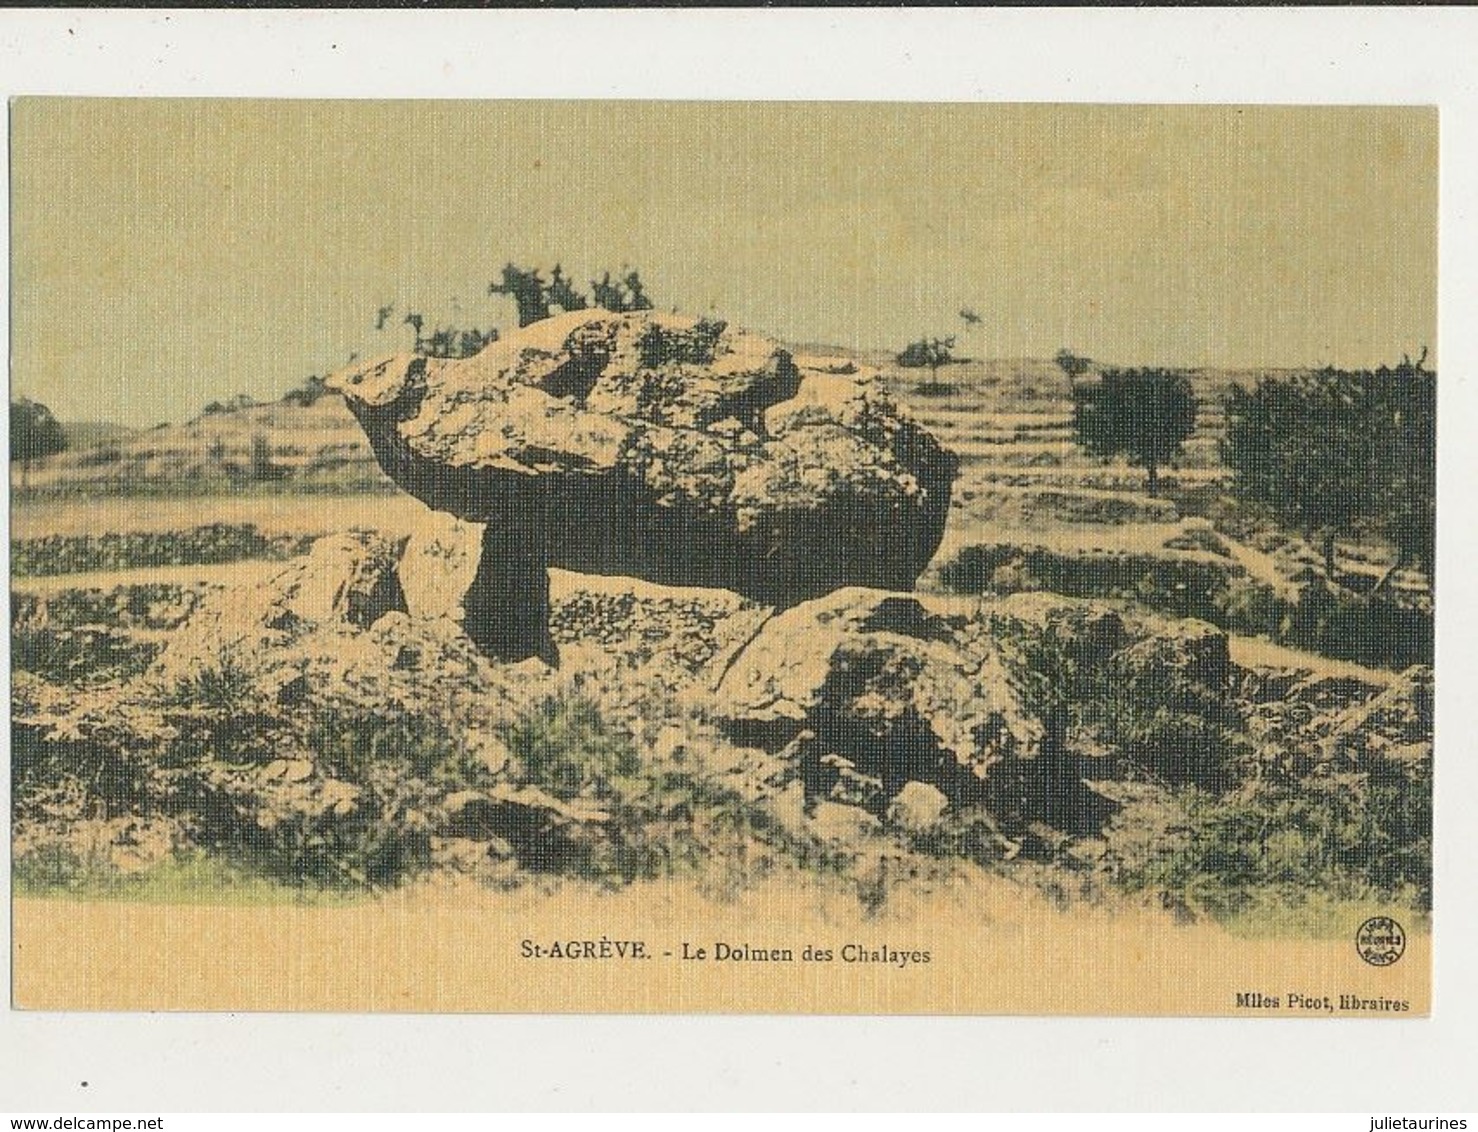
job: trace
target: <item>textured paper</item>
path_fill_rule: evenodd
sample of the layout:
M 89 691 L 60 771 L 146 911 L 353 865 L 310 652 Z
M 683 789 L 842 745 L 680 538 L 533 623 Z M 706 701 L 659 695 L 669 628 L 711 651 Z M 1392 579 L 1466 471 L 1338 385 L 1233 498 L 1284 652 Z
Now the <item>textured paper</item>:
M 759 331 L 803 357 L 851 351 L 966 464 L 954 492 L 997 493 L 993 511 L 951 516 L 938 560 L 986 537 L 1074 553 L 1163 550 L 1174 523 L 1152 523 L 1141 470 L 1086 459 L 1066 432 L 1068 384 L 1052 355 L 1069 346 L 1105 365 L 1196 370 L 1197 392 L 1294 368 L 1374 369 L 1435 344 L 1436 115 L 1430 109 L 505 103 L 393 104 L 28 100 L 13 104 L 13 388 L 68 420 L 117 421 L 142 430 L 114 440 L 123 466 L 150 446 L 193 452 L 221 481 L 201 491 L 191 460 L 141 455 L 137 479 L 113 486 L 73 449 L 13 472 L 12 542 L 248 525 L 298 551 L 309 536 L 369 526 L 394 539 L 446 526 L 403 492 L 296 491 L 325 443 L 364 446 L 353 419 L 240 409 L 229 452 L 210 454 L 212 429 L 234 413 L 199 414 L 241 392 L 267 403 L 313 374 L 405 346 L 402 314 L 512 333 L 512 305 L 485 293 L 504 262 L 569 265 L 577 282 L 635 265 L 663 306 Z M 1425 912 L 1389 895 L 1341 901 L 1326 914 L 1220 924 L 1193 901 L 1100 887 L 1074 896 L 1078 876 L 1052 865 L 1002 863 L 977 874 L 892 880 L 874 908 L 855 875 L 746 877 L 737 892 L 716 892 L 679 873 L 615 886 L 513 871 L 511 892 L 441 870 L 380 893 L 242 898 L 208 891 L 102 899 L 20 893 L 14 900 L 14 1003 L 34 1009 L 1183 1014 L 1411 1017 L 1429 1010 L 1430 935 Z M 60 603 L 65 591 L 141 584 L 259 586 L 285 565 L 246 560 L 13 577 L 15 592 Z M 1309 655 L 1240 632 L 1229 648 L 1237 670 L 1302 669 L 1387 688 L 1400 673 Z M 158 861 L 154 820 L 98 850 L 134 878 Z M 894 355 L 918 336 L 954 337 L 968 364 L 901 370 Z M 1403 926 L 1404 953 L 1384 967 L 1360 958 L 1361 924 L 1388 915 Z M 1216 477 L 1214 445 L 1200 451 L 1161 472 L 1179 487 Z M 760 962 L 717 958 L 722 946 L 788 950 L 791 958 Z M 1072 512 L 1119 499 L 1133 517 L 1120 524 Z M 929 958 L 849 962 L 845 948 Z M 1059 461 L 1000 463 L 991 446 Z M 964 393 L 919 393 L 925 379 L 958 383 Z M 275 446 L 259 468 L 249 446 L 259 432 Z M 62 686 L 61 715 L 94 694 Z M 387 335 L 372 328 L 380 305 L 395 305 Z M 1379 538 L 1344 539 L 1348 561 Z M 1032 448 L 1032 414 L 1050 438 Z

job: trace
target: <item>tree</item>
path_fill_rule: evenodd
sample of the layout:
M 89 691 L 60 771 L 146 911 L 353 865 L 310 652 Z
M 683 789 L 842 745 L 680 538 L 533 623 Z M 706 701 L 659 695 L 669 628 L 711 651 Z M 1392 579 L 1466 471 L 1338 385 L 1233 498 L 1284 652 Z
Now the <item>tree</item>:
M 477 328 L 463 330 L 455 327 L 442 328 L 438 326 L 430 335 L 418 340 L 416 352 L 432 358 L 457 359 L 471 357 L 499 338 L 497 331 L 492 329 L 485 332 Z
M 517 307 L 520 328 L 549 317 L 551 312 L 547 286 L 540 276 L 537 268 L 523 269 L 509 262 L 502 270 L 502 282 L 494 281 L 489 284 L 488 294 L 503 294 L 512 297 Z
M 1435 518 L 1435 373 L 1424 368 L 1425 352 L 1420 359 L 1370 371 L 1326 370 L 1261 381 L 1252 391 L 1235 385 L 1226 400 L 1227 434 L 1222 446 L 1223 460 L 1233 472 L 1233 491 L 1242 499 L 1265 506 L 1280 521 L 1321 544 L 1327 578 L 1336 582 L 1336 538 L 1367 529 L 1389 540 L 1397 550 L 1397 561 L 1377 588 L 1409 557 L 1414 558 L 1430 579 L 1433 569 Z
M 557 263 L 553 269 L 550 281 L 545 290 L 549 304 L 561 307 L 565 312 L 587 309 L 588 302 L 585 296 L 575 290 L 570 280 L 563 275 L 562 266 Z
M 1075 440 L 1090 454 L 1107 457 L 1124 454 L 1131 464 L 1146 468 L 1150 497 L 1158 496 L 1158 469 L 1183 451 L 1183 444 L 1195 428 L 1196 404 L 1188 379 L 1182 374 L 1165 369 L 1105 369 L 1098 381 L 1073 388 Z
M 60 424 L 49 409 L 43 404 L 21 397 L 10 405 L 10 457 L 12 461 L 20 460 L 22 469 L 22 488 L 27 487 L 31 462 L 65 450 L 67 446 L 67 440 Z
M 592 280 L 591 284 L 596 306 L 618 313 L 653 309 L 653 303 L 646 293 L 638 272 L 632 270 L 622 280 L 613 282 L 609 272 L 604 272 L 602 280 Z
M 909 344 L 897 355 L 895 360 L 899 366 L 907 368 L 917 368 L 928 367 L 931 371 L 931 383 L 937 381 L 937 371 L 940 366 L 954 362 L 952 352 L 956 339 L 952 335 L 943 339 L 935 338 L 925 338 Z
M 503 269 L 502 280 L 489 283 L 489 293 L 510 295 L 518 307 L 520 327 L 548 318 L 556 306 L 565 312 L 588 309 L 591 301 L 574 288 L 571 279 L 564 274 L 561 264 L 555 264 L 546 283 L 537 268 L 522 268 L 510 263 Z M 654 306 L 637 271 L 631 270 L 620 280 L 614 280 L 608 270 L 601 279 L 591 281 L 594 306 L 618 313 L 649 310 Z
M 1378 585 L 1383 585 L 1407 558 L 1413 559 L 1430 582 L 1435 574 L 1436 480 L 1436 373 L 1422 367 L 1426 352 L 1413 368 L 1398 366 L 1388 388 L 1395 401 L 1386 465 L 1390 475 L 1387 509 L 1381 526 L 1397 551 L 1397 560 Z
M 1076 390 L 1076 379 L 1086 373 L 1090 368 L 1092 364 L 1090 359 L 1076 355 L 1068 347 L 1059 350 L 1054 359 L 1056 363 L 1068 379 L 1071 390 Z
M 423 316 L 415 311 L 406 315 L 402 324 L 412 326 L 415 337 L 414 351 L 420 352 L 423 346 L 422 331 L 424 324 Z

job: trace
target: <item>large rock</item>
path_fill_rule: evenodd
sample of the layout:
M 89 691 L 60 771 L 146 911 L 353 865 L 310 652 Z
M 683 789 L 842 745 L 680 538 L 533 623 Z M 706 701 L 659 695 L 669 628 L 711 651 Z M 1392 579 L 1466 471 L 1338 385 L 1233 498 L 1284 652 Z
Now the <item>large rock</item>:
M 942 539 L 957 460 L 867 380 L 843 374 L 844 363 L 807 359 L 807 369 L 770 341 L 714 322 L 652 312 L 583 311 L 544 320 L 494 343 L 473 358 L 453 361 L 401 355 L 343 371 L 330 379 L 364 427 L 381 466 L 400 485 L 435 509 L 485 526 L 480 566 L 465 603 L 468 631 L 489 653 L 512 658 L 549 652 L 547 567 L 630 576 L 661 584 L 725 588 L 770 606 L 788 607 L 847 585 L 909 590 Z
M 1413 666 L 1405 671 L 1382 692 L 1369 700 L 1334 715 L 1322 744 L 1326 759 L 1334 766 L 1368 770 L 1382 763 L 1392 763 L 1409 771 L 1430 773 L 1433 750 L 1434 699 L 1432 669 L 1426 666 Z
M 774 616 L 716 679 L 714 713 L 741 734 L 772 745 L 789 742 L 793 757 L 811 763 L 823 778 L 831 756 L 838 756 L 862 773 L 882 780 L 884 798 L 895 796 L 909 781 L 933 783 L 951 797 L 967 797 L 992 780 L 1018 779 L 1048 751 L 1043 726 L 1026 708 L 1016 679 L 990 637 L 989 620 L 911 595 L 850 587 Z
M 511 700 L 535 694 L 534 680 L 506 681 L 452 621 L 409 618 L 396 569 L 403 544 L 366 531 L 319 538 L 307 553 L 258 583 L 229 588 L 211 596 L 188 622 L 175 632 L 142 681 L 166 700 L 187 703 L 226 698 L 243 713 L 260 708 L 272 715 L 301 703 L 330 704 L 352 712 L 436 711 L 449 717 L 495 719 L 511 714 Z

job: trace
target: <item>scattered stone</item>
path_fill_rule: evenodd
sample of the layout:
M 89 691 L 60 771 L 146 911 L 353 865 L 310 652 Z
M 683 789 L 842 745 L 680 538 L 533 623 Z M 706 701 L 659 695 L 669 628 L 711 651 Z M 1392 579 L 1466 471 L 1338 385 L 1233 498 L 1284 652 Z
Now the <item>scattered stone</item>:
M 868 839 L 880 833 L 882 829 L 881 823 L 875 816 L 856 806 L 821 800 L 810 812 L 810 833 L 819 840 L 847 848 L 855 848 Z
M 859 807 L 874 813 L 882 812 L 886 803 L 886 790 L 881 778 L 860 773 L 851 761 L 834 754 L 825 754 L 820 761 L 820 783 L 815 792 L 831 801 Z
M 919 835 L 933 831 L 949 807 L 949 800 L 943 792 L 933 785 L 919 782 L 911 782 L 905 784 L 889 805 L 887 817 L 890 823 L 910 834 Z

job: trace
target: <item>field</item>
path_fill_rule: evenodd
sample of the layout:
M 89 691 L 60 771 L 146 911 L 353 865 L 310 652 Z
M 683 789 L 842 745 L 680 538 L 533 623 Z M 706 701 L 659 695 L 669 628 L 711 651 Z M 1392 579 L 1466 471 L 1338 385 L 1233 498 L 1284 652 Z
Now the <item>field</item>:
M 961 460 L 946 535 L 918 589 L 945 600 L 977 595 L 1027 610 L 1034 594 L 1113 614 L 1149 645 L 1195 628 L 1194 647 L 1224 648 L 1223 687 L 1148 685 L 1048 632 L 1023 641 L 1033 707 L 1059 717 L 1074 766 L 1112 815 L 1085 828 L 1026 819 L 1015 825 L 960 811 L 886 829 L 853 804 L 801 808 L 770 750 L 715 728 L 704 713 L 663 689 L 652 655 L 709 656 L 714 621 L 738 624 L 747 611 L 693 596 L 681 646 L 619 620 L 661 597 L 563 573 L 554 579 L 555 623 L 570 661 L 559 673 L 524 665 L 487 678 L 500 703 L 476 738 L 500 752 L 468 768 L 472 743 L 456 710 L 397 715 L 344 709 L 311 734 L 311 756 L 286 753 L 288 723 L 249 706 L 254 689 L 227 668 L 200 670 L 159 694 L 163 758 L 178 758 L 189 727 L 219 746 L 220 766 L 161 782 L 81 715 L 155 672 L 166 647 L 213 598 L 266 583 L 323 537 L 357 529 L 464 553 L 468 532 L 395 489 L 374 464 L 362 431 L 336 398 L 211 413 L 190 424 L 126 433 L 90 425 L 83 443 L 32 468 L 12 507 L 12 636 L 16 673 L 15 870 L 20 893 L 152 900 L 339 901 L 455 874 L 497 890 L 569 884 L 619 888 L 676 876 L 717 902 L 788 876 L 881 917 L 904 890 L 1027 889 L 1065 907 L 1087 904 L 1253 932 L 1343 932 L 1345 906 L 1378 902 L 1421 920 L 1430 906 L 1430 591 L 1416 571 L 1395 571 L 1383 596 L 1371 595 L 1395 556 L 1375 539 L 1339 544 L 1340 586 L 1322 581 L 1319 549 L 1231 498 L 1219 451 L 1225 390 L 1258 375 L 1194 371 L 1197 430 L 1150 498 L 1142 469 L 1087 456 L 1073 443 L 1069 381 L 1053 362 L 1021 360 L 948 364 L 934 374 L 884 364 L 881 382 Z M 351 802 L 293 790 L 326 764 L 381 811 L 335 825 Z M 476 830 L 483 801 L 542 815 L 538 831 Z M 544 801 L 513 801 L 496 763 L 511 758 Z M 607 640 L 638 657 L 627 671 L 596 655 Z M 361 762 L 362 752 L 406 764 L 392 781 Z M 119 776 L 116 807 L 85 774 Z M 871 786 L 844 777 L 829 786 L 833 800 Z M 232 812 L 207 829 L 212 805 Z

